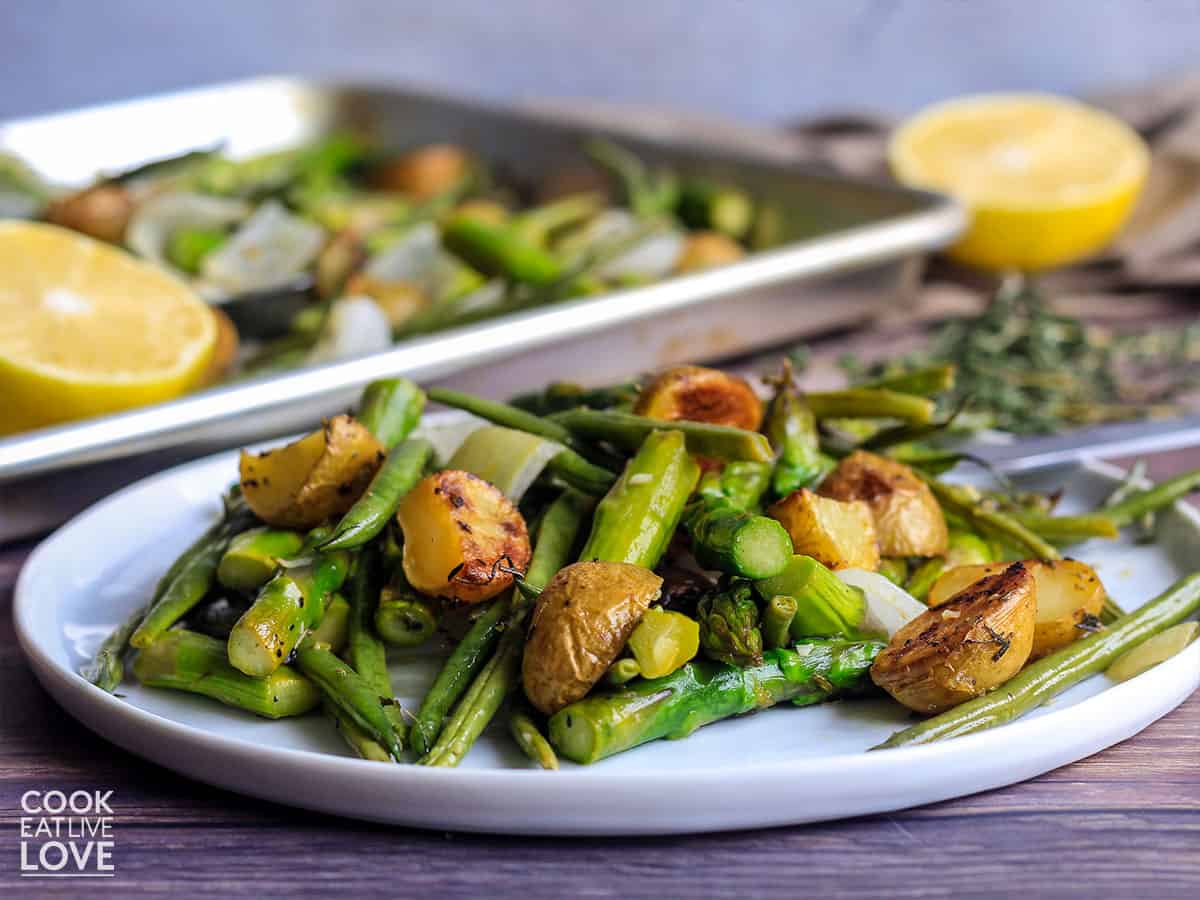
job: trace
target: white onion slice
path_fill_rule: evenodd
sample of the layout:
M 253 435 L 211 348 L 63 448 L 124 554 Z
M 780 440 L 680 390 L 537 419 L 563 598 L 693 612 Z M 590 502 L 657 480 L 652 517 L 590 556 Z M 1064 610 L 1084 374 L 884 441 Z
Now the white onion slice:
M 309 364 L 327 363 L 363 356 L 390 348 L 393 341 L 391 324 L 385 312 L 370 298 L 358 296 L 340 299 L 334 304 L 321 334 L 308 357 Z
M 861 590 L 864 595 L 866 606 L 866 615 L 861 627 L 863 631 L 884 634 L 889 638 L 902 627 L 926 611 L 927 607 L 882 575 L 862 569 L 851 568 L 834 572 L 842 581 Z
M 239 200 L 185 192 L 165 192 L 151 196 L 138 206 L 127 227 L 125 242 L 135 254 L 171 269 L 165 250 L 171 234 L 182 227 L 224 229 L 243 220 L 251 213 L 251 206 Z
M 227 242 L 204 259 L 202 271 L 203 280 L 231 295 L 278 287 L 289 283 L 314 263 L 326 239 L 326 232 L 319 226 L 291 213 L 278 201 L 268 201 L 260 206 L 242 225 Z

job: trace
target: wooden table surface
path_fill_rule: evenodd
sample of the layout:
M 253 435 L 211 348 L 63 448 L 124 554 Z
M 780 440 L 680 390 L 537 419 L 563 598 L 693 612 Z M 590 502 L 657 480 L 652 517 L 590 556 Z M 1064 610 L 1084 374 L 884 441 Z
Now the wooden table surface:
M 1023 784 L 918 809 L 828 824 L 714 835 L 627 839 L 537 839 L 460 835 L 360 824 L 244 798 L 189 781 L 105 743 L 69 718 L 37 685 L 16 644 L 10 611 L 14 581 L 32 543 L 0 548 L 0 897 L 50 897 L 117 892 L 124 896 L 325 896 L 329 895 L 574 897 L 791 896 L 863 898 L 1024 896 L 1111 898 L 1197 897 L 1200 892 L 1200 693 L 1128 742 Z M 116 879 L 101 882 L 41 881 L 31 887 L 17 877 L 20 797 L 28 789 L 114 790 Z M 1161 455 L 1150 462 L 1155 478 L 1200 465 L 1200 450 Z

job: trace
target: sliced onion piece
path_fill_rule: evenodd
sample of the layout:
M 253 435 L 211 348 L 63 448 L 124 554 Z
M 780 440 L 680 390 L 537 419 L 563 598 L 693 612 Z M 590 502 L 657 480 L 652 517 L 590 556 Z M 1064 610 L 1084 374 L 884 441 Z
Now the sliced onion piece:
M 365 297 L 348 297 L 335 302 L 324 324 L 321 334 L 308 357 L 309 364 L 326 363 L 363 356 L 387 349 L 392 345 L 392 327 L 386 314 L 372 299 Z
M 137 255 L 172 269 L 166 254 L 167 243 L 173 233 L 182 228 L 220 229 L 235 225 L 251 214 L 251 206 L 239 200 L 185 192 L 165 192 L 152 195 L 137 207 L 130 220 L 125 235 L 126 245 Z
M 242 225 L 226 243 L 205 258 L 202 268 L 203 281 L 231 295 L 273 288 L 290 283 L 313 265 L 326 239 L 326 232 L 319 226 L 291 213 L 278 201 L 268 201 L 260 206 Z
M 443 248 L 438 228 L 431 222 L 423 222 L 409 228 L 396 240 L 370 259 L 363 270 L 364 274 L 379 282 L 403 282 L 417 285 L 427 297 L 436 299 L 445 296 L 457 285 L 466 268 L 458 259 Z
M 447 468 L 469 472 L 491 483 L 513 502 L 519 501 L 550 460 L 565 448 L 560 444 L 525 432 L 493 425 L 489 425 L 477 429 L 469 434 L 450 459 Z
M 684 248 L 685 238 L 684 233 L 664 225 L 638 237 L 646 227 L 646 223 L 624 210 L 606 210 L 566 237 L 560 248 L 569 255 L 581 256 L 593 252 L 602 252 L 604 247 L 617 245 L 626 240 L 633 241 L 632 245 L 596 267 L 595 274 L 603 278 L 632 278 L 653 280 L 668 276 L 674 269 Z
M 860 629 L 866 632 L 883 634 L 889 638 L 905 625 L 926 611 L 927 607 L 882 575 L 861 568 L 849 568 L 833 573 L 844 582 L 862 591 L 866 605 L 866 614 Z

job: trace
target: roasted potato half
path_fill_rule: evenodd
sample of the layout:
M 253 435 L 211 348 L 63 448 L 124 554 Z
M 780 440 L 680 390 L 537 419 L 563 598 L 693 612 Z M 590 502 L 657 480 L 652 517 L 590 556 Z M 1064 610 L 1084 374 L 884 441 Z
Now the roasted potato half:
M 819 492 L 824 496 L 844 501 L 862 500 L 870 507 L 878 536 L 880 553 L 885 556 L 937 556 L 946 552 L 948 544 L 948 530 L 941 507 L 926 484 L 907 466 L 890 459 L 864 451 L 855 451 L 841 461 L 820 486 Z
M 878 655 L 871 669 L 872 680 L 902 704 L 921 713 L 934 714 L 953 707 L 1004 683 L 1018 672 L 1028 659 L 1033 645 L 1037 604 L 1037 586 L 1031 571 L 1022 563 L 1012 563 L 1000 572 L 975 581 L 940 606 L 928 610 L 895 633 L 886 649 Z
M 642 617 L 659 596 L 663 580 L 646 568 L 624 563 L 591 561 L 575 563 L 559 571 L 542 592 L 534 609 L 522 664 L 523 686 L 529 701 L 547 716 L 584 697 L 622 651 Z
M 77 231 L 106 242 L 120 244 L 123 240 L 129 221 L 133 214 L 135 205 L 132 195 L 128 189 L 119 184 L 107 183 L 98 185 L 53 200 L 46 209 L 45 218 L 53 224 Z
M 781 523 L 791 537 L 795 553 L 812 557 L 831 569 L 859 568 L 874 571 L 879 567 L 880 554 L 875 525 L 869 507 L 862 501 L 845 502 L 821 496 L 803 488 L 773 505 L 767 513 Z
M 329 518 L 346 512 L 364 491 L 385 457 L 384 449 L 366 427 L 348 415 L 340 415 L 326 422 L 324 427 L 289 445 L 259 454 L 242 451 L 240 462 L 240 478 L 243 494 L 252 511 L 267 524 L 285 528 L 309 529 Z
M 742 378 L 722 371 L 696 366 L 685 365 L 671 368 L 658 375 L 639 394 L 634 411 L 640 415 L 664 421 L 686 420 L 757 431 L 763 419 L 763 405 L 751 386 Z
M 741 245 L 731 238 L 718 232 L 710 231 L 701 231 L 690 234 L 686 240 L 675 266 L 676 271 L 681 274 L 700 271 L 738 261 L 746 255 Z
M 424 478 L 404 497 L 397 511 L 397 520 L 404 534 L 403 569 L 409 583 L 421 593 L 474 604 L 494 597 L 514 584 L 512 570 L 525 573 L 532 554 L 526 523 L 517 508 L 497 487 L 468 472 L 448 469 Z
M 238 331 L 230 317 L 214 305 L 210 309 L 216 321 L 217 327 L 217 339 L 212 358 L 207 369 L 199 382 L 200 387 L 210 385 L 221 380 L 232 368 L 236 358 L 240 342 Z
M 383 190 L 403 193 L 417 200 L 427 200 L 456 186 L 470 173 L 471 159 L 468 153 L 459 146 L 448 144 L 431 144 L 410 151 L 395 159 L 380 166 L 374 176 L 375 185 Z
M 1023 562 L 1036 581 L 1037 609 L 1034 639 L 1030 660 L 1036 660 L 1065 646 L 1088 633 L 1079 626 L 1098 618 L 1105 601 L 1106 591 L 1094 569 L 1085 563 L 1070 559 L 1049 561 L 1027 560 Z M 978 579 L 1004 570 L 1010 563 L 961 566 L 947 571 L 935 582 L 928 596 L 929 606 L 938 606 Z

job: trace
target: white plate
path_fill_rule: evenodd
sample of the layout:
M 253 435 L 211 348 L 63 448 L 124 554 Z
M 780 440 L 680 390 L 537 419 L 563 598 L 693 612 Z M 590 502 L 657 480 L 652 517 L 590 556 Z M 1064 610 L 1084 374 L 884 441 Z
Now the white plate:
M 42 544 L 29 559 L 16 588 L 15 617 L 18 637 L 41 683 L 77 720 L 122 747 L 200 781 L 278 802 L 367 820 L 448 829 L 533 834 L 656 834 L 792 824 L 912 807 L 1018 782 L 1087 756 L 1131 736 L 1182 702 L 1200 683 L 1200 642 L 1166 663 L 1120 686 L 1096 676 L 1014 724 L 939 744 L 870 753 L 863 752 L 912 720 L 890 701 L 849 702 L 806 708 L 783 707 L 706 727 L 684 741 L 652 743 L 586 768 L 565 763 L 559 772 L 532 770 L 500 730 L 487 733 L 459 770 L 380 764 L 351 758 L 322 716 L 271 723 L 194 696 L 125 683 L 116 698 L 79 678 L 75 670 L 113 625 L 145 599 L 161 571 L 217 515 L 218 495 L 236 474 L 235 454 L 225 453 L 177 468 L 131 486 L 82 514 Z M 1107 588 L 1129 610 L 1164 590 L 1200 558 L 1200 515 L 1182 506 L 1160 516 L 1160 545 L 1099 542 L 1077 548 L 1077 556 L 1098 565 Z M 1065 510 L 1093 507 L 1112 489 L 1114 470 L 1093 465 L 1022 479 L 1027 487 L 1066 487 Z M 400 699 L 413 706 L 434 674 L 434 658 L 396 660 L 392 670 Z

